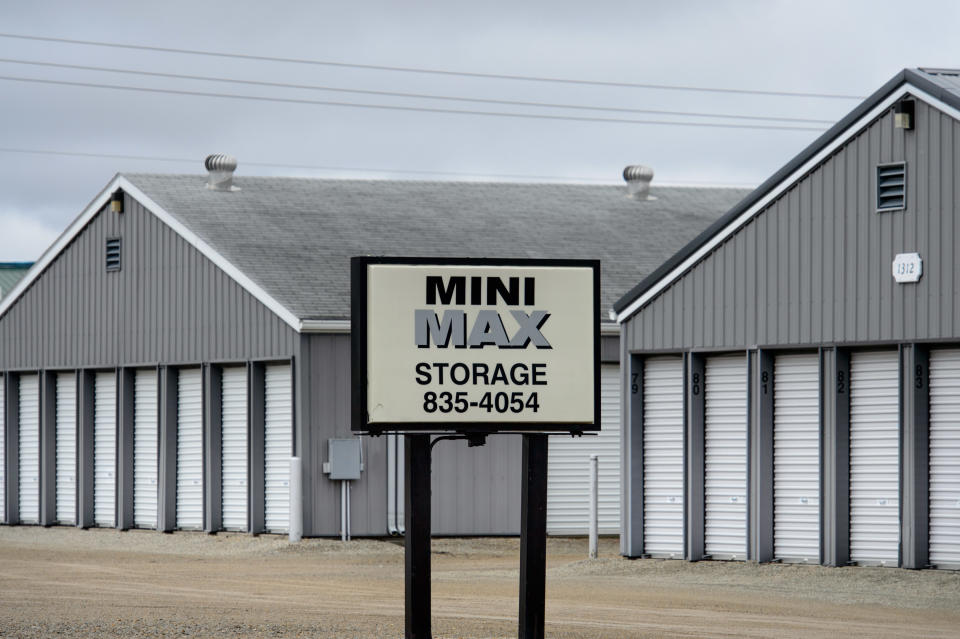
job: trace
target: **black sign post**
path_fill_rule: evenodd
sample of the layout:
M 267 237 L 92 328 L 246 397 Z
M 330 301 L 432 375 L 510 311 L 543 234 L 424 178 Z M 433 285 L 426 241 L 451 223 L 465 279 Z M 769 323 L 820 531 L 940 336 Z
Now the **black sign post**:
M 430 436 L 426 434 L 406 434 L 405 439 L 405 571 L 405 639 L 431 639 L 431 453 Z
M 542 639 L 544 635 L 545 603 L 545 566 L 546 542 L 548 436 L 544 434 L 523 434 L 522 466 L 521 530 L 518 639 Z

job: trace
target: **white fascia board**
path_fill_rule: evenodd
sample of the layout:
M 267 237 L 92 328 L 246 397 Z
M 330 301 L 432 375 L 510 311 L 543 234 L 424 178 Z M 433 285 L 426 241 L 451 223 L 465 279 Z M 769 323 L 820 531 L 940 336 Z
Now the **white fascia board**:
M 348 334 L 351 329 L 351 325 L 350 320 L 311 320 L 307 319 L 300 322 L 300 332 L 307 333 Z
M 804 175 L 836 151 L 893 104 L 908 94 L 920 99 L 956 119 L 960 121 L 960 111 L 907 82 L 900 86 L 852 125 L 842 134 L 838 136 L 755 203 L 706 242 L 689 257 L 658 281 L 620 313 L 615 315 L 611 310 L 611 317 L 620 325 L 638 311 L 700 260 L 764 209 Z
M 600 325 L 600 331 L 601 335 L 620 335 L 620 328 L 619 324 L 611 322 L 602 321 Z
M 150 212 L 215 264 L 242 287 L 297 332 L 301 331 L 302 321 L 271 296 L 207 243 L 161 207 L 126 178 L 118 174 L 56 240 L 33 266 L 0 305 L 0 318 L 31 284 L 103 207 L 117 189 L 121 189 L 135 199 Z

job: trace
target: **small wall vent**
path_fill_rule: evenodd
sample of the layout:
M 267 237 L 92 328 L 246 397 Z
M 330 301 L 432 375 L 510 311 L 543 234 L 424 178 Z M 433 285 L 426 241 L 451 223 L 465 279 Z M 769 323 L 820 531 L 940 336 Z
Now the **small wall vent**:
M 121 270 L 121 238 L 108 238 L 106 241 L 106 250 L 105 254 L 106 260 L 106 271 L 117 271 Z
M 879 165 L 877 169 L 877 211 L 883 211 L 905 209 L 906 175 L 905 163 Z

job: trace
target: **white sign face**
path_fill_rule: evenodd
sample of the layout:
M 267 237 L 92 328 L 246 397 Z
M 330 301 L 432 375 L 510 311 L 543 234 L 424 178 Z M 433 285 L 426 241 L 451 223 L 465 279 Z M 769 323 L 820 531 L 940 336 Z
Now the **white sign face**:
M 918 282 L 922 274 L 922 261 L 919 253 L 904 253 L 902 254 L 897 254 L 892 264 L 892 272 L 894 279 L 899 283 Z
M 593 262 L 566 266 L 540 265 L 381 263 L 366 263 L 366 420 L 370 427 L 382 424 L 394 429 L 424 429 L 435 423 L 451 430 L 458 426 L 502 424 L 504 430 L 538 430 L 547 425 L 585 430 L 600 428 L 596 419 L 598 352 L 597 269 Z

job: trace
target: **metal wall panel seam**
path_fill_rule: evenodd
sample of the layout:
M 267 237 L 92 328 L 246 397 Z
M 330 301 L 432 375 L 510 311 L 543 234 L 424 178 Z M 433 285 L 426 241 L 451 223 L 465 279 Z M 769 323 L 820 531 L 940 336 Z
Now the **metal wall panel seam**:
M 903 421 L 904 439 L 902 443 L 903 457 L 903 470 L 901 476 L 901 567 L 913 569 L 929 567 L 930 497 L 930 422 L 931 400 L 930 374 L 930 351 L 917 343 L 904 348 L 908 358 L 902 371 L 902 391 L 906 400 Z
M 40 414 L 39 433 L 40 439 L 39 472 L 39 525 L 49 527 L 56 523 L 56 380 L 54 375 L 44 369 L 39 372 L 39 404 Z

